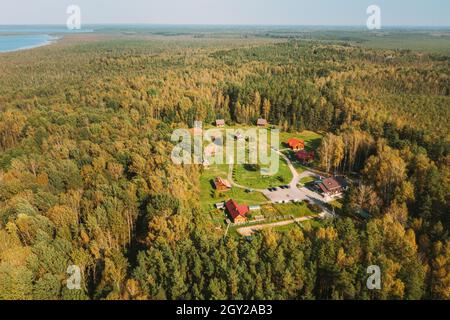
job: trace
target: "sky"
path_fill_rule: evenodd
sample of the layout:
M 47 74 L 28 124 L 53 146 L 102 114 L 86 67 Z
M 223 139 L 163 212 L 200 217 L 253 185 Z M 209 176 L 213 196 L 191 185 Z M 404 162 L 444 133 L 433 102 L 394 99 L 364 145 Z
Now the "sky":
M 450 26 L 450 0 L 444 0 L 31 0 L 0 0 L 0 25 L 45 24 L 56 24 L 65 25 L 68 17 L 66 10 L 69 5 L 78 5 L 81 10 L 81 24 L 193 24 L 224 25 L 234 24 L 243 25 L 315 25 L 348 26 L 365 25 L 368 17 L 366 10 L 369 5 L 378 5 L 381 9 L 382 26 Z

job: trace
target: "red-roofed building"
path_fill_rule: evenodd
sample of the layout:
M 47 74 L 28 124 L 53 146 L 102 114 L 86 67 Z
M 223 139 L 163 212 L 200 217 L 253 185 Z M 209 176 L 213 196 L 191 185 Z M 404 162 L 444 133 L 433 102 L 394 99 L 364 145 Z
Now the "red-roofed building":
M 303 150 L 305 147 L 305 143 L 303 140 L 295 138 L 290 138 L 287 142 L 288 146 L 293 150 L 296 151 Z
M 241 205 L 237 204 L 234 200 L 229 200 L 226 204 L 225 206 L 233 221 L 233 223 L 238 224 L 246 223 L 247 219 L 246 215 L 249 211 L 249 207 L 245 205 Z
M 305 150 L 302 150 L 297 153 L 296 154 L 296 158 L 304 163 L 314 161 L 315 157 L 315 152 L 313 151 L 309 152 Z

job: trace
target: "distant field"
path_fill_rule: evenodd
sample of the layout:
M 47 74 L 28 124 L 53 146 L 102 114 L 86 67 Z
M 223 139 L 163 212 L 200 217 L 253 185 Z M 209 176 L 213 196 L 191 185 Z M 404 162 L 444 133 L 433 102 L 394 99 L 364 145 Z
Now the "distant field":
M 364 47 L 378 49 L 405 50 L 423 51 L 431 53 L 450 54 L 450 29 L 438 30 L 394 30 L 386 29 L 375 32 L 362 29 L 361 30 L 349 31 L 345 30 L 324 32 L 319 31 L 311 34 L 311 39 L 337 41 L 341 43 L 351 43 L 360 45 Z
M 416 28 L 403 29 L 395 28 L 384 28 L 379 31 L 370 31 L 364 28 L 344 28 L 332 30 L 319 29 L 313 30 L 303 30 L 300 28 L 267 33 L 272 37 L 277 38 L 287 37 L 308 40 L 317 40 L 325 42 L 330 42 L 349 43 L 361 45 L 368 48 L 400 50 L 411 50 L 450 55 L 450 28 L 434 28 L 436 29 Z
M 405 33 L 386 34 L 375 36 L 368 36 L 361 44 L 365 47 L 379 49 L 390 49 L 395 50 L 399 49 L 408 50 L 421 51 L 433 53 L 446 54 L 446 55 L 450 54 L 450 33 L 431 33 L 411 33 L 413 34 Z
M 291 39 L 298 39 L 310 41 L 316 41 L 346 43 L 356 44 L 369 48 L 398 50 L 397 49 L 420 51 L 443 54 L 450 54 L 450 29 L 446 28 L 438 29 L 400 29 L 386 28 L 375 32 L 362 28 L 343 28 L 332 30 L 318 28 L 290 27 L 281 28 L 273 27 L 268 27 L 257 29 L 232 27 L 227 28 L 215 27 L 205 28 L 185 27 L 177 29 L 164 27 L 158 28 L 150 27 L 130 30 L 117 27 L 113 28 L 102 28 L 93 33 L 76 35 L 64 35 L 63 44 L 70 42 L 82 40 L 91 42 L 97 40 L 107 41 L 113 39 L 120 39 L 136 46 L 148 46 L 148 43 L 156 40 L 189 41 L 191 45 L 200 47 L 206 44 L 221 47 L 232 44 L 250 45 L 281 42 Z

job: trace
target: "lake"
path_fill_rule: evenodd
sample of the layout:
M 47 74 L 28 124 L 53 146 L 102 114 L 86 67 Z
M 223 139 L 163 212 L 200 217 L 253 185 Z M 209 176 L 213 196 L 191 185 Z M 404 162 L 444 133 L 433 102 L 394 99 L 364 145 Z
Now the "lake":
M 37 34 L 29 35 L 0 35 L 0 52 L 8 52 L 20 50 L 33 48 L 49 44 L 58 39 L 57 38 L 46 34 L 42 35 Z
M 66 34 L 70 34 L 89 33 L 95 31 L 91 28 L 84 28 L 81 30 L 69 30 L 65 25 L 14 25 L 10 26 L 6 25 L 0 25 L 0 52 L 7 52 L 38 47 L 49 44 L 55 41 Z

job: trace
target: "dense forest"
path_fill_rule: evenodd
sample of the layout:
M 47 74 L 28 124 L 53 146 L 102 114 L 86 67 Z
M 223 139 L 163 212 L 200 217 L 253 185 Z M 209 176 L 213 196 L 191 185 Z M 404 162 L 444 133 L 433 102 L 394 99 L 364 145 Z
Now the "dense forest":
M 0 55 L 0 299 L 450 299 L 449 168 L 450 55 L 406 50 L 372 49 L 350 43 L 259 38 L 132 37 L 108 35 L 65 36 L 58 44 L 33 50 Z M 249 239 L 221 236 L 210 232 L 199 207 L 199 178 L 203 169 L 199 166 L 175 166 L 170 159 L 172 129 L 191 126 L 197 119 L 210 123 L 219 117 L 231 123 L 250 124 L 262 116 L 286 131 L 310 130 L 324 132 L 324 138 L 319 151 L 322 170 L 359 175 L 362 181 L 346 194 L 341 218 L 327 222 L 324 227 L 292 230 L 284 233 L 267 230 Z M 369 291 L 366 287 L 367 266 L 377 264 L 383 271 L 382 290 Z M 82 272 L 82 290 L 69 290 L 66 286 L 68 265 L 78 265 Z M 363 221 L 353 217 L 360 209 L 370 213 L 371 218 Z

